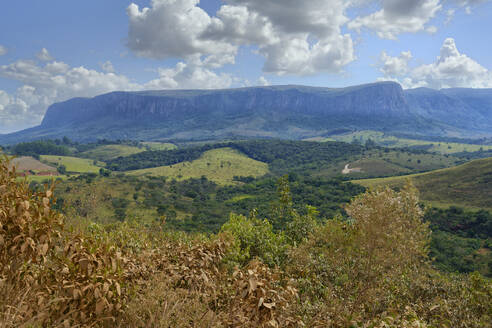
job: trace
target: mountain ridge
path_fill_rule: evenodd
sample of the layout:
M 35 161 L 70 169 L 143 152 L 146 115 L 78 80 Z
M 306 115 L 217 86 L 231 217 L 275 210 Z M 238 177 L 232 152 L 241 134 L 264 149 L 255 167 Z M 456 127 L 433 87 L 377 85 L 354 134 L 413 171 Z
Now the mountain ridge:
M 461 135 L 465 136 L 480 135 L 492 131 L 492 90 L 464 89 L 450 89 L 436 90 L 424 88 L 405 90 L 396 82 L 378 82 L 342 88 L 313 87 L 298 85 L 288 85 L 210 90 L 168 90 L 127 92 L 117 91 L 90 98 L 73 98 L 50 106 L 40 126 L 1 136 L 0 143 L 8 144 L 20 141 L 67 136 L 78 141 L 89 141 L 97 139 L 132 139 L 145 140 L 245 138 L 254 137 L 296 139 L 326 135 L 336 129 L 369 129 L 387 132 L 410 132 L 422 135 Z

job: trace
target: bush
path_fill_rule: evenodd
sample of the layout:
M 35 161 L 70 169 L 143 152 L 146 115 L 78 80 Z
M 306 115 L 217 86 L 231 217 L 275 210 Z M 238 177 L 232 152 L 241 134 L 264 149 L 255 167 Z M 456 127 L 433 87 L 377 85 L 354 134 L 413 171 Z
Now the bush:
M 229 221 L 222 225 L 221 232 L 225 233 L 229 233 L 234 237 L 234 241 L 226 258 L 227 261 L 244 265 L 254 258 L 259 258 L 265 263 L 271 266 L 279 266 L 286 260 L 287 243 L 284 233 L 275 233 L 271 224 L 267 219 L 262 220 L 257 218 L 253 211 L 249 218 L 241 215 L 231 214 Z

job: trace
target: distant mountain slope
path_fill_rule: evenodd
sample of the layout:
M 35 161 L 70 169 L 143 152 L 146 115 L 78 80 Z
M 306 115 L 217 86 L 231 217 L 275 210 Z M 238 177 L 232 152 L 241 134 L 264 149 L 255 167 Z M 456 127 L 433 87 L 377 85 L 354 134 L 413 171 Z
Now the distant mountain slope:
M 351 182 L 360 184 L 367 187 L 373 187 L 383 185 L 387 185 L 395 187 L 400 187 L 404 185 L 407 179 L 411 179 L 421 194 L 422 199 L 435 205 L 442 205 L 446 206 L 453 205 L 469 207 L 484 208 L 492 210 L 492 157 L 487 159 L 475 160 L 459 166 L 414 175 L 374 179 L 356 180 Z
M 75 140 L 86 141 L 104 138 L 111 139 L 134 139 L 155 140 L 178 139 L 213 139 L 237 137 L 272 137 L 294 139 L 323 136 L 344 128 L 356 130 L 367 129 L 390 132 L 415 133 L 425 135 L 480 135 L 492 131 L 492 90 L 453 89 L 437 91 L 423 88 L 404 91 L 399 84 L 391 82 L 376 83 L 337 89 L 300 86 L 285 86 L 257 87 L 221 90 L 186 90 L 127 92 L 115 92 L 91 98 L 76 98 L 50 106 L 40 126 L 0 137 L 0 144 L 8 144 L 26 140 L 67 136 Z

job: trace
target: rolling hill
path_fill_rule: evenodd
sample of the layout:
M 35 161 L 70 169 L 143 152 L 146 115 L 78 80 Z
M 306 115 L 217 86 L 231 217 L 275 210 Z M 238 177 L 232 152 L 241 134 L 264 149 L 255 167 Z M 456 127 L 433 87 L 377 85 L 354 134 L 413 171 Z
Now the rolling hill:
M 298 86 L 281 86 L 259 87 L 218 90 L 177 90 L 130 92 L 115 92 L 91 98 L 76 98 L 50 106 L 40 126 L 0 137 L 0 144 L 10 144 L 26 140 L 67 137 L 80 141 L 110 139 L 158 141 L 171 140 L 204 140 L 252 137 L 299 139 L 331 135 L 342 129 L 413 133 L 423 135 L 483 136 L 492 134 L 492 90 L 486 89 L 479 92 L 473 89 L 445 90 L 420 89 L 404 90 L 399 84 L 392 82 L 380 82 L 337 89 L 329 88 Z
M 409 178 L 421 193 L 421 199 L 433 205 L 444 207 L 453 205 L 474 208 L 483 208 L 492 210 L 492 157 L 487 159 L 475 160 L 459 166 L 413 175 L 376 179 L 354 180 L 353 183 L 357 183 L 367 187 L 374 187 L 384 185 L 388 185 L 394 187 L 402 187 Z
M 262 176 L 268 173 L 268 164 L 254 160 L 246 156 L 231 148 L 220 148 L 218 149 L 210 150 L 206 152 L 199 158 L 190 162 L 182 162 L 172 165 L 158 167 L 132 171 L 127 172 L 131 175 L 143 175 L 164 176 L 179 180 L 183 180 L 193 178 L 200 178 L 205 175 L 207 179 L 222 185 L 234 183 L 233 178 L 236 176 L 250 176 L 257 177 Z

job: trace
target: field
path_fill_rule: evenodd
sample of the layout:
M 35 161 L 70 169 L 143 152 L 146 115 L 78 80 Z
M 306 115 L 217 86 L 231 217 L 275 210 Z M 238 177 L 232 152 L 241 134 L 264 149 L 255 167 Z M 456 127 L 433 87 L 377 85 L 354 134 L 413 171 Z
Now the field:
M 24 157 L 20 157 L 12 159 L 12 163 L 11 164 L 16 166 L 18 172 L 30 171 L 39 172 L 57 172 L 57 171 L 56 167 L 50 166 L 41 162 L 37 160 L 32 157 L 22 156 Z
M 96 159 L 100 161 L 105 161 L 116 158 L 122 156 L 127 156 L 145 151 L 147 149 L 133 146 L 113 144 L 114 145 L 103 145 L 82 153 L 80 155 L 87 158 Z
M 355 141 L 364 144 L 369 139 L 370 139 L 380 146 L 395 148 L 399 148 L 421 146 L 431 146 L 427 150 L 430 152 L 436 152 L 442 154 L 450 154 L 462 152 L 473 152 L 481 150 L 492 150 L 492 145 L 476 145 L 460 143 L 428 141 L 403 138 L 398 138 L 394 136 L 384 134 L 383 132 L 371 131 L 358 131 L 356 132 L 339 135 L 335 135 L 328 138 L 316 138 L 312 141 L 341 141 L 350 143 Z
M 360 178 L 383 177 L 406 174 L 417 173 L 455 166 L 462 163 L 462 161 L 452 156 L 445 156 L 438 154 L 423 153 L 419 154 L 411 153 L 403 151 L 387 149 L 383 150 L 376 149 L 364 151 L 361 155 L 353 156 L 347 161 L 338 163 L 323 167 L 320 170 L 316 175 L 331 176 L 340 175 L 346 164 L 349 164 L 349 169 L 357 169 L 346 175 L 352 178 Z
M 143 142 L 142 144 L 149 150 L 155 151 L 164 150 L 172 150 L 177 148 L 177 146 L 173 144 L 169 143 L 153 142 Z
M 234 183 L 233 176 L 252 176 L 256 177 L 265 175 L 268 171 L 268 164 L 254 160 L 230 148 L 220 148 L 205 152 L 200 158 L 191 162 L 184 162 L 173 165 L 159 167 L 132 171 L 129 171 L 128 174 L 135 175 L 143 175 L 164 176 L 181 180 L 192 178 L 198 178 L 205 176 L 210 180 L 223 185 Z
M 492 158 L 477 160 L 455 167 L 418 174 L 403 176 L 376 179 L 354 180 L 351 182 L 360 184 L 367 187 L 375 187 L 383 185 L 388 185 L 392 187 L 402 187 L 409 178 L 420 191 L 421 199 L 432 205 L 442 207 L 447 207 L 451 205 L 461 206 L 471 208 L 483 208 L 492 210 Z
M 81 158 L 65 156 L 47 155 L 40 156 L 42 161 L 56 165 L 64 165 L 67 172 L 76 173 L 99 173 L 100 166 L 94 165 L 94 160 L 90 159 Z M 103 163 L 98 163 L 99 165 Z

